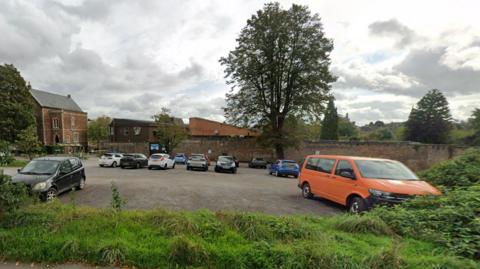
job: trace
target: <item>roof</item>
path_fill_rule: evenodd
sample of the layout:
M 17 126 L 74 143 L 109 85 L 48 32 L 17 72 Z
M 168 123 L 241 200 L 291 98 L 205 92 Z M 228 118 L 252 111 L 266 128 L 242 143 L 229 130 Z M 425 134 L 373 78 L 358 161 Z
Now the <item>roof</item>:
M 342 159 L 354 160 L 353 161 L 359 160 L 384 161 L 392 161 L 396 162 L 398 161 L 394 160 L 382 158 L 365 157 L 359 156 L 352 156 L 334 155 L 309 155 L 307 157 L 327 158 Z
M 115 124 L 116 125 L 129 125 L 127 126 L 136 125 L 156 125 L 155 121 L 151 120 L 144 120 L 128 119 L 124 119 L 114 118 Z M 175 124 L 180 125 L 184 125 L 184 123 L 182 119 L 180 118 L 173 117 Z M 112 122 L 111 124 L 113 124 L 113 120 Z
M 33 98 L 41 105 L 39 106 L 59 109 L 83 112 L 82 110 L 75 102 L 71 97 L 61 95 L 43 91 L 32 89 L 30 89 L 30 93 L 31 93 Z

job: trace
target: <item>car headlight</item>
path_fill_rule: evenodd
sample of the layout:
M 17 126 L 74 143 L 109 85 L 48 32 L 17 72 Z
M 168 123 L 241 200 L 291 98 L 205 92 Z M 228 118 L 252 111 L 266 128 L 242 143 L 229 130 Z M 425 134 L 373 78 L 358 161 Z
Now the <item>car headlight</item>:
M 396 199 L 395 195 L 393 193 L 384 191 L 377 190 L 373 189 L 369 189 L 370 194 L 375 197 L 387 199 Z
M 40 182 L 42 183 L 37 183 L 33 188 L 33 190 L 41 190 L 45 189 L 47 184 L 44 182 Z

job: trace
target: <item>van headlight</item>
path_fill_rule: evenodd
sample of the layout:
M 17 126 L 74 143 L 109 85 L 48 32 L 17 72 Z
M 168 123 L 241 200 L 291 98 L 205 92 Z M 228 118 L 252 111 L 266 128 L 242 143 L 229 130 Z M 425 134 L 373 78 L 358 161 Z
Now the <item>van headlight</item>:
M 46 183 L 44 182 L 40 182 L 42 183 L 37 183 L 33 188 L 33 190 L 42 190 L 46 188 Z
M 393 193 L 379 190 L 371 189 L 369 189 L 370 194 L 375 197 L 386 199 L 396 199 L 395 195 Z

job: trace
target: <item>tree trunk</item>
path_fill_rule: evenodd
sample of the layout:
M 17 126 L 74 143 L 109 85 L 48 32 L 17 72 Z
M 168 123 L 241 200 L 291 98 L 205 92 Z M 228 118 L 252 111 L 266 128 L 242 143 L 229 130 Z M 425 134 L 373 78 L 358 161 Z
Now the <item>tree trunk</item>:
M 277 158 L 278 159 L 283 159 L 285 158 L 284 153 L 284 151 L 282 143 L 275 143 L 275 147 Z

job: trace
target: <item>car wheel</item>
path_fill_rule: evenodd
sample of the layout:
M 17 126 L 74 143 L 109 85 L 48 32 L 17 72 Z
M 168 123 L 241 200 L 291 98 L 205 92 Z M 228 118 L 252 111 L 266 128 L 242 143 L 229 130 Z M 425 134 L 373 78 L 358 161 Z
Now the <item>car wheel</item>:
M 47 202 L 52 201 L 57 198 L 57 194 L 58 194 L 57 190 L 53 188 L 50 188 L 45 195 L 45 201 Z
M 238 173 L 237 172 L 237 169 L 235 169 L 231 172 L 234 174 Z
M 207 165 L 204 169 L 204 171 L 207 171 L 208 170 L 208 166 Z
M 249 162 L 248 166 L 250 169 L 252 167 L 250 163 Z
M 148 166 L 148 169 L 151 170 L 153 168 L 150 166 Z
M 272 175 L 272 173 L 270 169 L 269 170 L 269 175 Z
M 348 209 L 350 214 L 355 215 L 355 214 L 359 214 L 367 210 L 367 206 L 365 202 L 362 198 L 358 197 L 354 197 L 350 202 Z
M 298 175 L 294 175 L 294 178 L 298 178 Z
M 189 166 L 187 165 L 186 169 L 189 170 L 190 170 Z
M 135 169 L 139 169 L 140 167 L 140 163 L 136 163 L 135 168 Z
M 175 169 L 175 164 L 177 163 L 173 163 L 172 168 L 173 169 Z
M 113 162 L 112 167 L 115 168 L 117 167 L 117 163 L 115 162 Z
M 165 170 L 168 168 L 166 162 L 163 168 Z
M 103 167 L 105 166 L 101 164 L 98 166 Z
M 78 190 L 83 190 L 85 186 L 85 179 L 83 176 L 80 180 L 79 185 L 75 188 Z
M 264 166 L 263 169 L 266 169 L 268 167 Z
M 214 169 L 215 172 L 219 172 L 219 171 L 216 166 Z
M 307 199 L 312 199 L 314 195 L 311 193 L 311 189 L 310 188 L 309 183 L 304 183 L 302 186 L 302 196 Z
M 275 175 L 276 177 L 280 177 L 282 175 L 277 171 L 279 170 L 275 170 Z
M 121 169 L 124 169 L 126 167 L 122 166 L 121 165 Z

